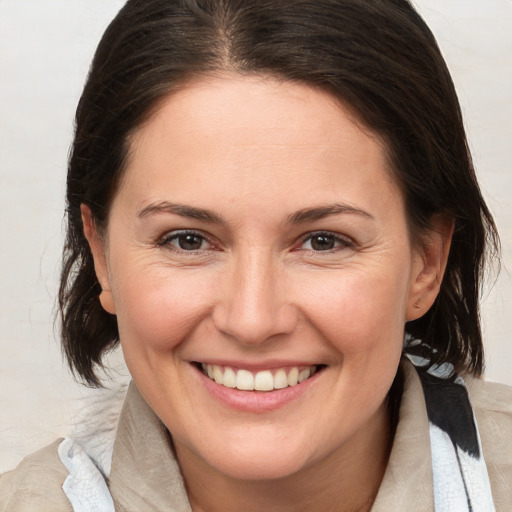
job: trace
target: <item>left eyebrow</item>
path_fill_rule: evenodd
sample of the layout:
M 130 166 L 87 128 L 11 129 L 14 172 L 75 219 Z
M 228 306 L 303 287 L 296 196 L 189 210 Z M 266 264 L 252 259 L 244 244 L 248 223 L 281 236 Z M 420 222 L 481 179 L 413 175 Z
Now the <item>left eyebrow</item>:
M 374 217 L 369 213 L 363 210 L 344 204 L 338 203 L 334 204 L 300 210 L 291 215 L 288 220 L 290 224 L 297 224 L 319 220 L 329 216 L 341 214 L 351 214 L 365 217 L 374 220 Z
M 213 211 L 181 204 L 167 202 L 166 200 L 162 202 L 154 203 L 145 207 L 137 213 L 137 217 L 142 219 L 153 215 L 165 213 L 177 215 L 188 218 L 219 224 L 224 224 L 224 221 L 221 216 Z

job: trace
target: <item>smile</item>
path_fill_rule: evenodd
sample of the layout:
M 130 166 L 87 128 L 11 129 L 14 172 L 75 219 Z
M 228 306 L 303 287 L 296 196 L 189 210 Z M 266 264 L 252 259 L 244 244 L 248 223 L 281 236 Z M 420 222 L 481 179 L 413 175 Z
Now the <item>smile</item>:
M 228 366 L 221 366 L 202 363 L 201 368 L 203 373 L 216 383 L 225 387 L 235 389 L 246 391 L 270 391 L 282 389 L 295 386 L 305 381 L 315 374 L 318 368 L 316 365 L 305 367 L 297 367 L 281 368 L 256 372 L 252 372 L 245 369 L 235 369 Z

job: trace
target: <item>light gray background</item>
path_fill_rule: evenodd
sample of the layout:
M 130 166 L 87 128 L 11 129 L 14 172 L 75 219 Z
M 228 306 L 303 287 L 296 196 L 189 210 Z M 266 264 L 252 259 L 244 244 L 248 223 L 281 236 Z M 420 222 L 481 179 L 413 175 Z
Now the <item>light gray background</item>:
M 124 2 L 120 0 L 0 0 L 0 349 L 0 472 L 14 466 L 22 456 L 68 433 L 81 397 L 90 393 L 75 384 L 61 360 L 58 342 L 52 326 L 62 237 L 64 181 L 68 148 L 72 135 L 72 119 L 93 51 L 106 25 Z M 417 0 L 417 5 L 436 35 L 453 74 L 465 115 L 470 142 L 482 187 L 501 232 L 503 247 L 503 262 L 500 277 L 492 289 L 487 291 L 483 305 L 487 358 L 487 379 L 512 384 L 512 352 L 509 336 L 512 313 L 512 155 L 512 0 Z

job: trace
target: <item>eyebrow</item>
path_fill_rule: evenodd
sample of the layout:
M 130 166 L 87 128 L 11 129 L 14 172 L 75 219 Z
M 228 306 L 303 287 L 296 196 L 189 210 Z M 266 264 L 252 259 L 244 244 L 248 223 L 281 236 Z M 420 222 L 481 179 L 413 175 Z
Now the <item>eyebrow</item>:
M 184 217 L 208 222 L 216 224 L 225 224 L 224 219 L 218 214 L 210 210 L 180 204 L 163 201 L 148 205 L 137 213 L 137 218 L 145 218 L 162 213 L 178 215 Z M 374 219 L 372 215 L 365 211 L 348 205 L 337 203 L 323 206 L 303 209 L 294 213 L 288 218 L 288 222 L 292 224 L 298 224 L 320 220 L 326 217 L 339 214 L 350 214 L 362 216 L 367 218 Z
M 224 221 L 220 215 L 212 211 L 205 209 L 193 207 L 190 206 L 163 201 L 158 203 L 151 204 L 145 207 L 137 213 L 137 218 L 146 218 L 153 215 L 165 213 L 178 215 L 184 217 L 208 222 L 218 224 L 223 224 Z
M 351 214 L 373 219 L 375 218 L 369 213 L 363 210 L 344 204 L 337 203 L 335 204 L 303 209 L 296 212 L 289 217 L 289 222 L 293 224 L 298 224 L 320 220 L 331 215 L 344 214 Z

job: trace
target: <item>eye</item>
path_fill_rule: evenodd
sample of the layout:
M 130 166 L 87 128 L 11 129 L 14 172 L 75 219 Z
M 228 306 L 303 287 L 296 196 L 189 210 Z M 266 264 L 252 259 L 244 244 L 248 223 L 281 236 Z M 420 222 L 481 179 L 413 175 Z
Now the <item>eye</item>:
M 327 232 L 319 232 L 308 235 L 303 241 L 301 249 L 311 250 L 317 252 L 330 251 L 353 246 L 350 241 L 335 234 Z
M 159 246 L 167 246 L 174 250 L 186 252 L 199 251 L 210 249 L 211 245 L 205 236 L 193 231 L 181 231 L 168 234 L 159 242 Z

